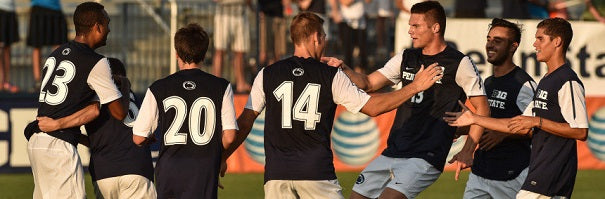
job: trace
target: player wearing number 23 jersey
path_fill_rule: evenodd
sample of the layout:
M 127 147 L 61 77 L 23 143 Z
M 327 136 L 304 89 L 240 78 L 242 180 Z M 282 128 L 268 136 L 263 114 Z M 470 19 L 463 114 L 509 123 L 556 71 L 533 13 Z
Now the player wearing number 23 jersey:
M 180 71 L 153 83 L 147 91 L 143 101 L 133 129 L 135 143 L 140 144 L 136 137 L 150 137 L 157 127 L 161 143 L 160 153 L 155 170 L 158 198 L 217 198 L 218 177 L 224 145 L 228 146 L 231 142 L 223 143 L 226 135 L 234 135 L 237 125 L 235 121 L 235 112 L 233 106 L 233 93 L 229 82 L 223 78 L 219 78 L 200 70 L 198 65 L 202 60 L 208 45 L 208 37 L 201 27 L 195 24 L 191 24 L 179 30 L 175 36 L 175 40 Z
M 109 18 L 102 5 L 91 1 L 78 5 L 74 13 L 74 23 L 76 27 L 76 38 L 72 41 L 62 45 L 51 53 L 45 63 L 43 70 L 44 74 L 39 97 L 40 106 L 38 110 L 38 117 L 48 117 L 54 119 L 65 117 L 75 113 L 90 104 L 96 94 L 99 98 L 101 104 L 108 104 L 109 108 L 113 110 L 117 107 L 121 107 L 120 102 L 115 100 L 122 96 L 111 78 L 111 74 L 107 59 L 93 50 L 104 45 L 109 31 Z M 29 139 L 28 146 L 28 151 L 35 184 L 33 198 L 85 198 L 84 179 L 82 166 L 76 148 L 80 132 L 79 127 L 74 127 L 50 132 L 42 133 L 35 132 Z M 123 110 L 118 110 L 118 114 L 112 115 L 121 121 L 124 117 Z M 85 25 L 81 21 L 86 21 Z

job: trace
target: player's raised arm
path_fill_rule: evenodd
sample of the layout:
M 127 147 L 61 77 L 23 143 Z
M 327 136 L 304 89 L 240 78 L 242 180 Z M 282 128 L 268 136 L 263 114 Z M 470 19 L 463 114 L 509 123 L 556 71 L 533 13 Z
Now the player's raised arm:
M 362 73 L 358 73 L 346 65 L 343 61 L 333 57 L 322 57 L 321 61 L 331 66 L 336 67 L 340 67 L 346 75 L 350 78 L 352 82 L 356 84 L 356 86 L 363 90 L 367 92 L 372 92 L 380 89 L 384 87 L 389 85 L 393 85 L 393 82 L 389 81 L 389 79 L 383 74 L 377 71 L 374 72 L 368 75 Z
M 362 98 L 355 96 L 356 97 L 351 96 L 355 93 L 360 93 L 348 77 L 341 72 L 337 73 L 335 80 L 336 84 L 342 85 L 333 87 L 334 101 L 338 104 L 342 104 L 350 111 L 354 112 L 359 111 L 373 117 L 392 110 L 398 107 L 417 93 L 425 90 L 429 88 L 437 81 L 441 78 L 442 74 L 441 67 L 438 67 L 436 63 L 429 65 L 425 70 L 424 65 L 417 74 L 413 82 L 399 90 L 387 93 L 381 93 L 373 95 L 368 99 L 364 99 L 368 102 L 362 103 L 355 103 L 354 99 Z M 356 107 L 355 104 L 364 104 L 363 107 Z M 366 95 L 362 93 L 358 95 Z M 340 90 L 335 89 L 340 87 Z

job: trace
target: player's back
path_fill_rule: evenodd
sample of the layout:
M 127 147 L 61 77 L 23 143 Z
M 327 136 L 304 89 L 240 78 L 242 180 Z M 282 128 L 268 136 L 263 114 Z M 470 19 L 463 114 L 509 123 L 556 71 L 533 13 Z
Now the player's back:
M 265 68 L 263 72 L 263 89 L 266 101 L 265 140 L 266 165 L 265 170 L 265 181 L 272 180 L 335 180 L 332 152 L 330 146 L 330 133 L 332 128 L 336 106 L 332 94 L 332 83 L 338 69 L 327 65 L 312 58 L 289 57 Z
M 157 192 L 159 198 L 173 197 L 180 198 L 216 198 L 221 155 L 223 149 L 222 138 L 221 114 L 223 97 L 229 82 L 225 80 L 206 73 L 198 69 L 189 69 L 180 71 L 154 83 L 149 88 L 156 100 L 159 113 L 158 133 L 156 137 L 160 137 L 161 143 L 160 155 L 156 167 Z
M 50 54 L 43 67 L 43 78 L 39 98 L 40 106 L 38 110 L 38 116 L 47 116 L 55 119 L 68 116 L 85 107 L 93 98 L 96 92 L 89 87 L 89 75 L 93 69 L 107 63 L 107 61 L 102 55 L 98 54 L 92 49 L 84 44 L 72 41 L 62 45 Z M 80 133 L 79 128 L 70 128 L 48 134 L 73 144 L 77 143 L 77 134 Z
M 112 117 L 108 106 L 102 106 L 99 115 L 96 119 L 85 125 L 90 144 L 91 157 L 89 166 L 89 170 L 93 181 L 100 180 L 107 178 L 132 174 L 143 176 L 153 181 L 153 167 L 150 148 L 148 145 L 142 146 L 136 146 L 132 141 L 132 124 L 139 111 L 134 94 L 130 91 L 130 102 L 128 114 L 123 122 Z

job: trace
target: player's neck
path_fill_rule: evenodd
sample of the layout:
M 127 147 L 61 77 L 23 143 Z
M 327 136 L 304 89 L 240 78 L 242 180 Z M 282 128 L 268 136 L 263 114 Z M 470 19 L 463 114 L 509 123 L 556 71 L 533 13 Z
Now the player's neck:
M 499 65 L 494 65 L 493 70 L 493 76 L 496 77 L 500 77 L 505 75 L 511 72 L 516 66 L 512 61 L 512 59 L 507 59 L 505 62 Z
M 313 57 L 312 54 L 306 46 L 307 45 L 295 45 L 294 53 L 293 54 L 294 56 L 304 58 L 308 58 Z
M 95 42 L 90 39 L 85 35 L 76 35 L 76 38 L 75 36 L 74 41 L 80 43 L 84 44 L 89 47 L 93 49 L 95 49 Z
M 194 63 L 184 63 L 180 65 L 179 68 L 181 70 L 197 69 L 199 69 L 200 68 L 198 64 Z
M 443 39 L 436 39 L 435 42 L 432 42 L 428 44 L 422 50 L 422 54 L 425 55 L 435 55 L 443 51 L 444 51 L 447 46 L 447 45 Z
M 565 64 L 565 60 L 563 55 L 556 53 L 547 61 L 546 62 L 548 71 L 547 74 L 549 74 L 551 73 L 560 67 L 564 64 Z

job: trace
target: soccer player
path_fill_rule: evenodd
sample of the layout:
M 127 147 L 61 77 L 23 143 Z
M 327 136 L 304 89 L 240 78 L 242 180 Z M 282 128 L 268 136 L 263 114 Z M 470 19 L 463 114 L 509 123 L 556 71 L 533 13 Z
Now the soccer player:
M 544 19 L 538 24 L 534 44 L 538 61 L 546 63 L 548 70 L 537 86 L 537 90 L 532 102 L 524 111 L 522 115 L 511 118 L 493 118 L 476 115 L 467 110 L 456 113 L 445 113 L 450 116 L 443 118 L 453 126 L 464 126 L 472 124 L 477 124 L 489 129 L 516 134 L 525 134 L 529 133 L 532 137 L 531 144 L 531 151 L 528 174 L 522 186 L 521 191 L 517 194 L 517 198 L 570 198 L 573 190 L 577 168 L 577 145 L 576 140 L 583 140 L 587 139 L 588 122 L 585 104 L 584 87 L 577 75 L 565 61 L 565 54 L 572 39 L 573 33 L 570 23 L 560 18 Z
M 437 1 L 428 1 L 415 4 L 411 9 L 410 28 L 408 32 L 413 42 L 413 48 L 407 49 L 390 59 L 384 67 L 368 75 L 356 73 L 348 67 L 344 67 L 344 71 L 356 85 L 369 92 L 401 82 L 404 86 L 409 84 L 418 77 L 416 73 L 422 64 L 426 65 L 437 63 L 444 68 L 443 78 L 427 90 L 418 93 L 398 108 L 387 143 L 387 147 L 380 156 L 373 160 L 360 174 L 353 188 L 352 198 L 414 198 L 421 192 L 437 180 L 443 170 L 448 152 L 451 146 L 456 128 L 451 127 L 441 119 L 445 112 L 460 110 L 457 100 L 465 100 L 469 98 L 470 102 L 482 116 L 489 114 L 489 110 L 482 81 L 474 65 L 469 57 L 447 45 L 444 40 L 446 20 L 445 13 L 442 6 Z M 483 130 L 480 126 L 472 126 L 464 150 L 454 157 L 460 169 L 472 164 L 472 154 Z
M 43 79 L 39 97 L 40 106 L 38 110 L 38 117 L 61 118 L 71 115 L 89 104 L 97 94 L 101 104 L 106 104 L 116 119 L 121 120 L 126 116 L 122 103 L 118 100 L 122 95 L 113 83 L 107 59 L 93 50 L 105 45 L 109 29 L 108 25 L 110 20 L 102 5 L 92 2 L 79 4 L 74 13 L 74 23 L 76 31 L 76 38 L 58 48 L 50 54 L 44 65 L 45 74 Z M 33 198 L 85 198 L 83 169 L 76 148 L 81 130 L 77 127 L 44 133 L 37 132 L 32 135 L 28 135 L 28 151 L 35 184 Z M 93 118 L 79 118 L 68 122 L 81 125 Z M 79 126 L 71 124 L 67 126 Z
M 89 168 L 96 194 L 100 198 L 156 198 L 156 193 L 155 188 L 152 182 L 153 178 L 153 168 L 150 149 L 148 144 L 142 147 L 136 146 L 131 140 L 132 125 L 138 113 L 138 106 L 135 104 L 136 100 L 134 95 L 130 89 L 130 83 L 126 76 L 126 71 L 122 62 L 114 58 L 108 58 L 114 82 L 118 85 L 124 98 L 128 98 L 129 101 L 128 114 L 124 121 L 118 120 L 112 117 L 109 109 L 105 106 L 101 107 L 99 112 L 98 104 L 92 104 L 83 109 L 69 116 L 55 120 L 47 117 L 38 118 L 40 129 L 44 131 L 54 131 L 60 128 L 70 128 L 79 126 L 71 126 L 67 127 L 69 121 L 76 120 L 80 117 L 88 118 L 91 117 L 96 117 L 96 119 L 85 125 L 87 136 L 85 142 L 90 149 L 91 153 Z
M 156 81 L 148 88 L 133 128 L 133 140 L 137 145 L 154 136 L 152 133 L 159 127 L 159 135 L 162 139 L 159 157 L 156 166 L 156 188 L 159 198 L 217 198 L 218 178 L 220 165 L 225 160 L 221 158 L 224 148 L 228 147 L 233 140 L 237 126 L 233 104 L 233 93 L 230 83 L 225 79 L 216 77 L 201 70 L 201 63 L 208 49 L 209 39 L 207 34 L 198 24 L 190 24 L 178 30 L 174 38 L 178 63 L 180 71 Z
M 340 187 L 334 171 L 333 156 L 330 146 L 330 137 L 337 103 L 354 113 L 360 112 L 373 116 L 392 110 L 417 93 L 428 88 L 441 78 L 441 70 L 435 63 L 426 68 L 421 68 L 414 82 L 398 91 L 386 94 L 379 94 L 371 97 L 357 88 L 341 70 L 320 62 L 326 43 L 325 33 L 322 27 L 323 20 L 317 15 L 309 12 L 303 12 L 295 16 L 290 27 L 291 39 L 295 45 L 294 56 L 279 61 L 263 69 L 256 77 L 246 106 L 238 121 L 241 129 L 238 133 L 235 144 L 228 151 L 228 155 L 242 143 L 250 131 L 253 123 L 260 112 L 265 109 L 266 113 L 265 128 L 265 148 L 266 158 L 264 186 L 265 198 L 343 198 Z M 323 60 L 335 65 L 343 65 L 341 60 L 330 58 Z
M 530 152 L 530 139 L 526 136 L 516 136 L 494 131 L 485 131 L 479 143 L 479 148 L 475 153 L 472 168 L 472 172 L 469 177 L 464 194 L 464 198 L 515 198 L 527 174 L 527 168 L 529 164 Z M 490 108 L 491 117 L 498 118 L 510 118 L 521 114 L 533 99 L 536 84 L 526 72 L 514 64 L 512 58 L 520 43 L 521 31 L 518 25 L 502 19 L 494 18 L 491 22 L 486 44 L 487 61 L 493 65 L 493 75 L 487 78 L 484 83 Z

